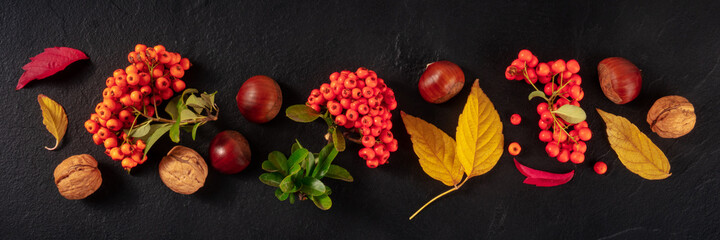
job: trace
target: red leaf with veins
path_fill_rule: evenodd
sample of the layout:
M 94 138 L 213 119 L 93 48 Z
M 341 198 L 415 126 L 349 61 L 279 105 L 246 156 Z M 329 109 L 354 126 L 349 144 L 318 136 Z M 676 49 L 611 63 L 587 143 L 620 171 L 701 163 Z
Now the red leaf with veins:
M 552 173 L 534 169 L 528 167 L 521 164 L 514 158 L 515 165 L 519 172 L 528 178 L 526 178 L 523 183 L 540 187 L 549 187 L 556 186 L 564 184 L 568 182 L 573 178 L 574 174 L 574 170 L 567 173 L 557 174 L 559 173 Z
M 21 67 L 25 71 L 19 80 L 16 90 L 23 88 L 28 83 L 34 80 L 48 77 L 66 68 L 70 64 L 76 61 L 89 58 L 82 52 L 73 48 L 63 47 L 56 47 L 52 48 L 46 48 L 44 52 L 30 58 L 31 62 Z

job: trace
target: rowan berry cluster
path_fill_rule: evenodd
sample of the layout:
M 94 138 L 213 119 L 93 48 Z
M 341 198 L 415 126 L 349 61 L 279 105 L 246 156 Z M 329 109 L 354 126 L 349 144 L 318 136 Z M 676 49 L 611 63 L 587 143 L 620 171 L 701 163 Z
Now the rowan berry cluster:
M 336 125 L 344 127 L 358 133 L 362 136 L 359 141 L 364 147 L 359 152 L 359 156 L 365 160 L 368 167 L 373 168 L 386 163 L 391 153 L 398 149 L 398 144 L 392 133 L 391 111 L 397 107 L 397 102 L 394 93 L 374 71 L 359 67 L 355 72 L 348 71 L 334 72 L 329 77 L 330 82 L 322 84 L 319 89 L 312 90 L 306 104 L 320 113 L 326 109 L 333 118 Z
M 147 145 L 141 140 L 135 140 L 122 130 L 132 128 L 134 124 L 138 123 L 138 117 L 151 118 L 157 114 L 157 106 L 161 104 L 163 100 L 167 100 L 173 97 L 174 93 L 183 91 L 186 86 L 182 79 L 185 70 L 189 69 L 191 64 L 187 58 L 182 58 L 180 54 L 168 51 L 161 45 L 150 47 L 138 43 L 133 51 L 128 54 L 129 65 L 124 69 L 118 69 L 113 72 L 113 76 L 106 78 L 106 87 L 102 92 L 103 100 L 95 106 L 95 111 L 84 124 L 87 131 L 92 134 L 93 142 L 98 145 L 103 145 L 106 149 L 105 154 L 116 161 L 121 161 L 122 167 L 129 170 L 137 165 L 145 162 L 147 158 L 143 151 Z
M 581 87 L 582 79 L 578 73 L 580 69 L 579 63 L 574 59 L 567 61 L 560 59 L 548 62 L 539 62 L 538 58 L 529 51 L 524 49 L 519 52 L 518 57 L 506 68 L 505 75 L 508 80 L 523 80 L 530 85 L 538 92 L 542 92 L 546 95 L 541 97 L 547 101 L 538 104 L 537 111 L 540 117 L 538 125 L 541 130 L 539 136 L 540 140 L 547 143 L 545 150 L 550 157 L 556 157 L 558 161 L 563 162 L 570 161 L 577 164 L 584 162 L 587 146 L 585 142 L 591 139 L 592 133 L 586 121 L 581 121 L 576 124 L 572 124 L 556 114 L 557 110 L 568 104 L 579 107 L 579 103 L 584 97 L 584 92 Z M 534 84 L 539 83 L 545 86 L 541 91 Z

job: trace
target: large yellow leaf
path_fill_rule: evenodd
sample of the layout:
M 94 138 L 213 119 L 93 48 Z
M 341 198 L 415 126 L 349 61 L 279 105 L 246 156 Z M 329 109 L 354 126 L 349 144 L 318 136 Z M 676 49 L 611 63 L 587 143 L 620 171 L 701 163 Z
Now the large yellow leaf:
M 625 118 L 611 114 L 599 109 L 596 109 L 607 125 L 607 133 L 609 142 L 623 164 L 632 172 L 644 178 L 651 180 L 658 180 L 668 178 L 671 174 L 669 161 L 662 151 L 644 134 L 634 125 Z
M 459 183 L 463 176 L 462 165 L 455 159 L 456 144 L 454 140 L 444 132 L 433 125 L 423 120 L 407 114 L 401 111 L 401 116 L 407 130 L 411 137 L 414 151 L 419 158 L 420 165 L 429 176 L 449 186 L 453 186 Z
M 481 175 L 492 169 L 496 164 L 503 152 L 504 137 L 502 133 L 502 123 L 497 112 L 492 103 L 479 87 L 478 80 L 476 80 L 473 85 L 466 104 L 459 118 L 456 135 L 457 145 L 457 156 L 464 169 L 466 174 L 470 177 Z
M 56 141 L 55 146 L 51 148 L 45 147 L 46 149 L 51 150 L 55 150 L 58 146 L 66 131 L 68 122 L 67 116 L 62 106 L 53 100 L 42 94 L 38 94 L 38 101 L 42 111 L 43 119 L 43 123 L 46 127 L 49 132 L 55 137 Z

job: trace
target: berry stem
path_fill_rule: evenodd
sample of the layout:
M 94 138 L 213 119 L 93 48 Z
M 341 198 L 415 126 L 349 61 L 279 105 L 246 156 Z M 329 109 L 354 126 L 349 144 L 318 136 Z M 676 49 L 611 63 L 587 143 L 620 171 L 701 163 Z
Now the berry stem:
M 409 220 L 411 220 L 417 215 L 430 204 L 435 201 L 441 197 L 446 195 L 459 189 L 470 177 L 466 177 L 459 185 L 457 185 L 450 189 L 435 197 L 429 201 L 419 209 L 411 216 L 410 215 Z
M 205 118 L 187 119 L 189 120 L 180 121 L 180 125 L 191 124 L 202 122 L 213 121 L 217 120 L 217 113 L 216 115 L 212 115 L 204 117 Z M 149 116 L 144 113 L 139 112 L 140 114 L 141 115 L 149 120 L 158 122 L 169 123 L 175 123 L 176 121 L 174 120 L 157 117 L 158 118 L 150 116 Z

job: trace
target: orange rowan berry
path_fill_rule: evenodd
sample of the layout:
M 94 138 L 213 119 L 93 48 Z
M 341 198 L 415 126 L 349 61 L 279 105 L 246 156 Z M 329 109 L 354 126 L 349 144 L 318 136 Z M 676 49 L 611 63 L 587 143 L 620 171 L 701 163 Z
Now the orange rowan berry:
M 93 141 L 96 145 L 100 145 L 103 144 L 103 141 L 99 135 L 99 134 L 96 133 L 92 135 L 92 139 Z
M 143 73 L 139 73 L 138 75 L 140 79 L 139 85 L 144 86 L 149 85 L 151 81 L 151 77 L 148 73 L 142 72 Z
M 160 53 L 166 51 L 165 47 L 162 45 L 157 45 L 152 48 L 158 53 Z
M 135 90 L 130 93 L 130 99 L 135 103 L 141 103 L 143 98 L 142 94 L 139 90 Z
M 108 129 L 105 127 L 101 127 L 98 131 L 97 133 L 101 140 L 104 140 L 110 137 L 112 134 L 109 129 Z
M 102 104 L 108 108 L 108 109 L 114 113 L 115 112 L 119 110 L 120 108 L 119 104 L 117 104 L 117 102 L 109 98 L 104 98 Z
M 144 52 L 147 48 L 147 46 L 143 44 L 137 44 L 134 49 L 136 53 L 137 52 Z
M 141 87 L 140 90 L 140 91 L 143 96 L 147 96 L 152 93 L 152 89 L 151 87 L 146 85 L 146 86 Z
M 601 175 L 606 173 L 607 169 L 607 164 L 603 162 L 596 162 L 594 166 L 594 170 L 596 173 Z
M 121 69 L 116 69 L 113 73 L 113 77 L 116 77 L 122 75 L 126 75 L 125 70 Z
M 134 74 L 138 73 L 138 71 L 137 67 L 133 64 L 130 65 L 125 68 L 126 75 L 127 74 L 131 74 L 136 73 Z
M 184 75 L 184 71 L 182 67 L 178 64 L 175 64 L 170 67 L 170 74 L 175 77 L 178 78 L 182 78 Z
M 190 68 L 191 64 L 188 58 L 182 58 L 179 63 L 180 65 L 183 69 L 184 70 L 188 70 Z
M 138 71 L 138 72 L 143 71 L 147 68 L 146 67 L 145 63 L 141 62 L 137 62 L 139 63 L 135 63 L 135 66 Z
M 183 91 L 186 87 L 186 85 L 184 81 L 179 79 L 175 81 L 173 81 L 172 86 L 173 91 L 178 92 L 178 93 Z
M 170 82 L 167 78 L 161 77 L 160 77 L 156 79 L 155 84 L 156 89 L 160 90 L 164 90 L 169 88 L 170 86 Z
M 114 132 L 121 130 L 123 126 L 123 124 L 120 120 L 116 118 L 112 118 L 112 119 L 107 120 L 106 126 L 107 124 L 107 129 Z
M 113 86 L 115 86 L 115 78 L 113 77 L 108 77 L 106 80 L 106 86 L 109 88 Z
M 134 150 L 132 146 L 128 143 L 125 143 L 120 146 L 121 150 L 124 155 L 131 155 Z
M 139 84 L 141 80 L 141 79 L 137 73 L 130 73 L 126 78 L 127 84 L 133 86 L 135 86 Z
M 159 62 L 165 64 L 167 64 L 172 61 L 174 54 L 173 56 L 170 52 L 164 51 L 159 54 Z
M 102 106 L 96 109 L 96 113 L 101 117 L 99 118 L 106 120 L 110 119 L 112 115 L 112 111 L 105 106 Z
M 154 69 L 153 69 L 152 73 L 152 77 L 158 78 L 163 76 L 164 74 L 164 72 L 162 68 L 156 68 Z
M 173 53 L 173 58 L 171 62 L 170 61 L 170 65 L 172 65 L 176 64 L 180 62 L 182 57 L 181 56 L 179 53 Z
M 86 121 L 85 120 L 84 126 L 88 132 L 92 134 L 97 133 L 97 132 L 99 129 L 99 124 L 95 121 L 91 119 Z
M 122 167 L 128 170 L 138 165 L 137 164 L 136 162 L 135 162 L 130 158 L 124 158 L 121 163 Z
M 121 121 L 126 123 L 129 122 L 133 121 L 133 115 L 130 110 L 126 109 L 122 110 L 118 113 L 118 119 Z
M 516 156 L 521 152 L 521 148 L 520 144 L 516 142 L 513 142 L 509 144 L 508 149 L 509 154 Z
M 145 142 L 142 140 L 137 140 L 136 143 L 136 150 L 144 150 L 146 146 Z
M 128 84 L 126 80 L 126 76 L 128 76 L 124 74 L 115 77 L 115 82 L 116 86 L 121 87 L 126 87 Z
M 167 100 L 171 98 L 174 94 L 174 92 L 169 88 L 166 89 L 161 91 L 160 93 L 161 97 L 163 100 Z
M 133 64 L 137 62 L 139 59 L 136 52 L 130 52 L 128 55 L 128 61 L 129 63 L 133 63 Z
M 117 147 L 118 142 L 116 137 L 109 137 L 103 141 L 104 147 L 107 149 L 111 149 L 115 147 Z
M 119 101 L 125 106 L 130 106 L 134 105 L 134 103 L 131 99 L 129 94 L 124 94 L 120 97 Z

